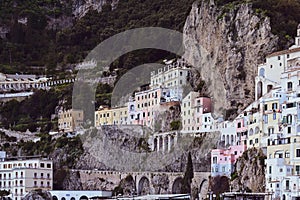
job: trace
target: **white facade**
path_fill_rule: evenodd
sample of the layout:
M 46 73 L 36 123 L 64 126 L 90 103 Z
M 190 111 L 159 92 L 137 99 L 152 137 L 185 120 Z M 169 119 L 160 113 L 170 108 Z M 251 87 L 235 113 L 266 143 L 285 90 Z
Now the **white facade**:
M 10 192 L 10 197 L 14 200 L 19 200 L 26 195 L 29 191 L 38 189 L 47 190 L 51 190 L 53 186 L 53 165 L 52 161 L 36 158 L 37 159 L 19 160 L 9 160 L 0 162 L 0 190 L 6 190 Z
M 262 96 L 267 93 L 274 87 L 279 84 L 280 84 L 280 79 L 281 75 L 288 67 L 291 61 L 292 61 L 300 57 L 300 45 L 299 41 L 300 35 L 300 28 L 298 25 L 297 36 L 295 39 L 295 45 L 290 48 L 287 50 L 277 52 L 273 53 L 266 57 L 266 63 L 263 64 L 258 67 L 258 75 L 255 80 L 256 98 L 257 99 L 258 99 Z
M 173 97 L 169 100 L 176 101 L 181 101 L 183 97 L 182 95 L 183 89 L 184 86 L 188 84 L 189 67 L 188 69 L 185 62 L 183 59 L 179 59 L 179 60 L 167 65 L 163 68 L 159 69 L 156 71 L 151 72 L 150 83 L 150 87 L 153 88 L 161 87 L 165 88 L 169 88 L 171 91 L 171 97 Z

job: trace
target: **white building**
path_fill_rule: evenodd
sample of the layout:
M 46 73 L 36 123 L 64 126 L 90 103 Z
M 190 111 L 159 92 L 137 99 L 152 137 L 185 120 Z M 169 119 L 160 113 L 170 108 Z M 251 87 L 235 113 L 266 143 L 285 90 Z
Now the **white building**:
M 258 99 L 262 96 L 270 91 L 275 86 L 279 84 L 280 84 L 280 79 L 281 75 L 289 66 L 292 61 L 296 62 L 297 60 L 300 56 L 300 45 L 299 41 L 300 35 L 300 23 L 298 26 L 297 32 L 297 36 L 295 39 L 295 43 L 292 47 L 287 50 L 272 53 L 266 57 L 266 63 L 262 64 L 258 67 L 258 75 L 255 79 L 255 83 L 256 99 Z
M 47 190 L 52 190 L 53 184 L 53 165 L 52 161 L 44 159 L 39 158 L 25 159 L 27 160 L 21 159 L 15 159 L 5 160 L 3 157 L 0 162 L 0 190 L 5 190 L 10 192 L 10 197 L 14 200 L 21 200 L 29 191 L 38 189 Z
M 180 59 L 172 63 L 168 63 L 164 68 L 159 69 L 156 71 L 151 72 L 150 83 L 150 88 L 155 88 L 160 87 L 167 88 L 171 89 L 171 97 L 173 97 L 169 100 L 177 101 L 181 101 L 182 99 L 183 87 L 188 84 L 189 69 L 183 59 Z

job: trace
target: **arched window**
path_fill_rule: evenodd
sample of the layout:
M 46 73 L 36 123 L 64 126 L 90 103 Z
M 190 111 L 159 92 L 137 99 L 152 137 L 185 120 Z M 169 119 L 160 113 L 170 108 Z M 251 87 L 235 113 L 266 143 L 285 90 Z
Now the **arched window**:
M 265 77 L 265 69 L 263 68 L 262 67 L 259 71 L 259 76 Z

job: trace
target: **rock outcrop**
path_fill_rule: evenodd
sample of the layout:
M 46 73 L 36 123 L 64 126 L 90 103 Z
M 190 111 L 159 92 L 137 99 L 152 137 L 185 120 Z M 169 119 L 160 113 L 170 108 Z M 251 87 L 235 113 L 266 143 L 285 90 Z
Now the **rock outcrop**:
M 110 4 L 114 10 L 119 0 L 77 0 L 73 2 L 73 13 L 75 16 L 80 18 L 84 16 L 90 9 L 95 10 L 97 10 L 99 13 L 102 9 L 102 7 L 106 4 Z
M 242 156 L 238 159 L 235 165 L 235 172 L 232 176 L 231 186 L 232 186 L 233 191 L 243 191 L 241 190 L 252 192 L 264 192 L 265 190 L 265 166 L 264 161 L 266 157 L 262 151 L 261 149 L 252 148 L 244 152 Z
M 51 200 L 52 198 L 50 193 L 46 191 L 41 191 L 42 190 L 38 191 L 30 191 L 26 196 L 21 199 L 25 200 Z
M 219 116 L 229 117 L 247 106 L 254 98 L 254 82 L 258 64 L 263 62 L 265 55 L 275 50 L 279 38 L 271 33 L 270 19 L 255 13 L 252 9 L 251 4 L 239 3 L 231 3 L 219 8 L 215 5 L 213 0 L 209 1 L 204 0 L 193 4 L 190 14 L 187 19 L 184 28 L 184 40 L 185 52 L 184 57 L 188 63 L 195 67 L 200 71 L 201 77 L 205 82 L 208 87 L 208 91 L 214 102 L 214 113 Z

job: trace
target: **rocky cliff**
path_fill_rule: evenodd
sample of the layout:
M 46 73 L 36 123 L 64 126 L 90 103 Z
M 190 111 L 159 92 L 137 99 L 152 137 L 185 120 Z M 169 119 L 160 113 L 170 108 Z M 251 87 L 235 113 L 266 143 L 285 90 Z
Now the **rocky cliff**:
M 264 192 L 265 190 L 265 166 L 264 161 L 266 158 L 261 149 L 252 148 L 244 152 L 242 156 L 238 159 L 235 165 L 235 170 L 236 172 L 232 175 L 232 179 L 231 184 L 233 191 L 242 191 L 240 190 L 255 192 Z
M 73 13 L 75 16 L 80 18 L 84 16 L 90 9 L 95 10 L 97 10 L 99 13 L 102 9 L 102 7 L 106 4 L 110 4 L 114 10 L 119 0 L 77 0 L 73 2 Z
M 231 3 L 221 7 L 217 7 L 213 0 L 210 1 L 204 0 L 193 4 L 190 14 L 187 19 L 184 28 L 184 41 L 185 51 L 184 58 L 193 66 L 198 68 L 202 78 L 208 87 L 208 91 L 214 102 L 214 113 L 219 116 L 229 117 L 242 109 L 254 100 L 254 82 L 258 64 L 262 63 L 265 55 L 275 50 L 277 44 L 278 38 L 271 33 L 270 19 L 254 12 L 252 8 L 251 4 L 239 3 Z

